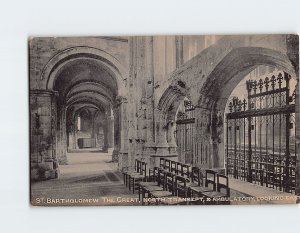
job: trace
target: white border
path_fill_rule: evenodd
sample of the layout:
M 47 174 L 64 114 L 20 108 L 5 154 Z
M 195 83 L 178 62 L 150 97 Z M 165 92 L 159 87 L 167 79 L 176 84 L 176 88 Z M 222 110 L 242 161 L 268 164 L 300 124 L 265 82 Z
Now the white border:
M 174 34 L 225 34 L 258 33 L 296 33 L 300 31 L 300 1 L 250 0 L 246 1 L 236 0 L 217 1 L 213 0 L 202 1 L 198 0 L 154 0 L 144 1 L 140 0 L 82 1 L 64 1 L 60 0 L 38 1 L 29 0 L 25 1 L 6 1 L 1 3 L 0 18 L 0 55 L 1 79 L 0 104 L 1 108 L 0 161 L 0 226 L 1 232 L 73 232 L 160 232 L 164 231 L 173 232 L 252 232 L 292 233 L 299 231 L 299 220 L 300 206 L 217 206 L 177 207 L 136 207 L 48 208 L 33 208 L 29 206 L 28 129 L 28 69 L 27 40 L 29 36 L 52 36 L 119 35 Z

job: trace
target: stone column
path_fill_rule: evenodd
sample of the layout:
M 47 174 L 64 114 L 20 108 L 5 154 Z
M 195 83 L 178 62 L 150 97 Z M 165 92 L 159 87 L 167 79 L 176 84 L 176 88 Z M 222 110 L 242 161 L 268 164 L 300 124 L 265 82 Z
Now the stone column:
M 45 179 L 54 178 L 58 177 L 58 167 L 56 155 L 56 97 L 56 92 L 49 91 L 45 90 L 30 90 L 30 149 L 31 171 L 31 179 L 37 180 L 41 179 Z
M 154 156 L 152 156 L 154 159 L 153 163 L 151 165 L 152 167 L 157 166 L 159 166 L 159 159 L 162 157 L 170 157 L 169 148 L 169 144 L 167 141 L 167 125 L 163 117 L 161 116 L 160 115 L 159 119 L 156 124 L 157 124 L 157 134 L 156 139 L 157 137 L 156 148 L 156 152 L 155 159 Z M 177 160 L 175 159 L 177 158 L 173 157 L 174 160 Z
M 71 124 L 69 123 L 67 131 L 67 135 L 68 145 L 67 143 L 68 149 L 67 147 L 68 152 L 73 149 L 73 143 L 74 145 L 73 139 L 74 141 L 73 136 L 74 126 L 73 121 Z
M 173 121 L 169 121 L 167 124 L 167 128 L 168 130 L 167 135 L 169 147 L 174 147 L 176 148 L 177 146 L 175 137 L 176 123 Z
M 114 111 L 114 149 L 112 155 L 112 161 L 114 162 L 118 162 L 119 153 L 120 147 L 120 129 L 121 131 L 120 124 L 120 117 L 119 106 L 114 106 L 113 113 Z
M 194 151 L 195 155 L 194 159 L 196 166 L 200 167 L 204 169 L 208 168 L 212 168 L 212 146 L 213 144 L 211 138 L 211 112 L 207 107 L 206 105 L 199 105 L 195 110 L 195 136 L 194 140 L 196 151 Z
M 146 113 L 146 141 L 144 145 L 143 158 L 146 163 L 153 165 L 155 162 L 156 153 L 155 124 L 155 113 L 154 100 L 155 102 L 154 95 L 154 63 L 153 58 L 154 60 L 153 53 L 153 37 L 145 37 L 144 43 L 145 53 L 144 58 L 145 56 L 144 73 L 144 82 L 147 84 L 145 89 L 146 91 L 145 101 Z
M 57 130 L 57 150 L 56 154 L 58 161 L 59 164 L 63 164 L 63 165 L 67 164 L 67 159 L 66 154 L 67 148 L 67 144 L 66 137 L 67 139 L 66 126 L 66 110 L 64 105 L 62 105 L 59 110 L 57 115 L 58 115 L 59 128 Z
M 113 153 L 113 160 L 114 162 L 118 161 L 119 165 L 119 169 L 126 167 L 131 163 L 130 158 L 128 158 L 128 137 L 127 116 L 127 112 L 126 108 L 127 102 L 127 98 L 120 96 L 118 96 L 116 100 L 116 104 L 114 107 L 114 122 L 115 138 L 114 143 L 115 141 L 115 147 Z
M 114 146 L 114 119 L 111 113 L 109 113 L 107 117 L 107 132 L 108 144 L 108 148 L 113 148 Z
M 168 149 L 169 145 L 167 139 L 167 127 L 168 127 L 163 117 L 160 117 L 159 121 L 157 123 L 157 141 L 156 146 L 161 147 L 167 147 Z
M 72 131 L 71 132 L 72 144 L 70 145 L 70 149 L 76 149 L 76 138 L 75 133 L 76 129 L 76 125 L 73 123 Z
M 222 169 L 225 168 L 224 159 L 224 145 L 225 147 L 224 140 L 224 130 L 223 126 L 224 124 L 224 120 L 223 118 L 224 112 L 223 112 L 215 110 L 212 112 L 211 119 L 211 124 L 212 130 L 211 128 L 212 137 L 211 135 L 213 153 L 212 154 L 212 167 L 214 168 L 218 168 Z
M 153 55 L 153 37 L 146 37 L 145 42 L 145 80 L 147 84 L 146 89 L 146 97 L 145 101 L 146 107 L 146 119 L 147 123 L 146 140 L 146 147 L 153 147 L 155 144 L 155 132 L 154 101 L 154 76 Z
M 169 149 L 170 155 L 176 156 L 178 155 L 177 150 L 177 145 L 175 137 L 176 125 L 176 124 L 173 120 L 168 122 L 167 123 L 167 140 L 169 145 Z
M 107 121 L 108 123 L 107 119 L 104 120 L 103 129 L 103 134 L 104 138 L 103 141 L 104 139 L 103 146 L 103 152 L 107 153 L 108 151 L 108 130 L 109 132 Z

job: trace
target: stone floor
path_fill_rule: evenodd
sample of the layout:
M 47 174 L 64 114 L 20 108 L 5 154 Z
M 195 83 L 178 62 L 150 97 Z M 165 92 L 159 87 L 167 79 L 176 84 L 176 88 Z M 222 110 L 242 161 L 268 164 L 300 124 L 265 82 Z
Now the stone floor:
M 258 184 L 251 183 L 244 181 L 232 178 L 229 178 L 229 185 L 231 189 L 234 193 L 235 192 L 241 193 L 245 195 L 245 197 L 252 197 L 252 199 L 244 199 L 243 201 L 237 200 L 239 201 L 232 201 L 232 204 L 295 204 L 297 201 L 298 197 L 293 194 L 284 192 L 274 189 L 262 186 Z M 231 198 L 235 196 L 231 194 Z M 240 195 L 236 195 L 237 197 Z
M 111 162 L 111 151 L 108 153 L 103 153 L 98 150 L 78 150 L 67 154 L 69 165 L 60 165 L 60 175 L 59 179 L 36 182 L 31 184 L 31 199 L 33 205 L 61 206 L 65 205 L 69 206 L 86 205 L 140 205 L 137 194 L 133 194 L 127 189 L 123 183 L 122 173 L 117 170 L 117 164 Z M 231 204 L 245 204 L 290 203 L 295 203 L 296 199 L 292 195 L 268 188 L 235 179 L 230 179 L 229 184 L 231 189 L 230 193 L 231 199 Z M 277 197 L 284 198 L 284 200 L 265 200 L 264 197 Z
M 111 162 L 111 153 L 102 153 L 96 150 L 90 151 L 86 150 L 82 150 L 67 154 L 69 164 L 60 166 L 60 179 L 50 180 L 32 183 L 31 190 L 32 204 L 35 205 L 113 205 L 139 205 L 138 199 L 138 195 L 133 195 L 123 183 L 123 180 L 121 172 L 117 171 L 117 164 Z

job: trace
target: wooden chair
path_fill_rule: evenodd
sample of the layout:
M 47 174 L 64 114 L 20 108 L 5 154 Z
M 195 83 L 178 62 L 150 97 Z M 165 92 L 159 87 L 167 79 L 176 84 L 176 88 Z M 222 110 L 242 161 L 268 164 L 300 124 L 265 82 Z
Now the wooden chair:
M 160 163 L 159 167 L 162 168 L 166 167 L 165 166 L 165 158 L 160 158 Z
M 176 174 L 178 175 L 182 175 L 182 163 L 178 162 L 176 162 Z
M 188 188 L 187 183 L 188 185 L 189 181 L 187 178 L 180 176 L 177 175 L 175 178 L 175 195 L 177 196 L 186 198 L 188 193 Z
M 190 177 L 190 182 L 187 183 L 187 187 L 194 187 L 199 186 L 199 187 L 203 186 L 203 183 L 204 177 L 201 169 L 197 167 L 193 167 L 191 168 Z
M 217 190 L 215 191 L 203 192 L 203 196 L 207 198 L 217 198 L 226 197 L 230 197 L 230 192 L 228 176 L 223 175 L 219 174 L 217 174 Z M 214 201 L 210 204 L 216 204 L 220 203 L 224 204 L 228 202 L 224 201 L 226 202 L 222 201 L 223 202 L 218 201 Z
M 177 164 L 177 162 L 175 161 L 171 161 L 171 167 L 170 172 L 171 172 L 178 175 Z
M 217 172 L 213 170 L 207 169 L 205 175 L 206 173 L 205 178 L 205 187 L 207 187 L 211 184 L 213 185 L 213 189 L 215 192 L 216 188 L 216 178 Z
M 154 173 L 148 177 L 151 179 L 147 181 L 138 182 L 139 192 L 139 200 L 142 200 L 142 204 L 144 203 L 143 200 L 145 196 L 146 192 L 147 194 L 151 191 L 162 191 L 163 189 L 164 188 L 160 186 L 161 184 L 160 174 L 159 171 L 162 168 L 154 167 L 154 169 L 149 169 L 149 174 L 152 172 Z
M 180 175 L 187 178 L 190 178 L 190 174 L 191 168 L 189 165 L 185 164 L 181 164 L 181 168 Z
M 165 159 L 165 163 L 164 170 L 169 171 L 171 170 L 171 160 L 167 159 Z
M 193 180 L 192 184 L 188 184 L 190 193 L 190 196 L 195 197 L 202 197 L 204 192 L 208 192 L 215 191 L 216 189 L 216 174 L 213 170 L 213 172 L 210 170 L 206 170 L 205 181 L 204 183 L 203 180 L 203 175 L 202 171 L 198 168 L 195 168 L 194 166 L 192 174 L 192 180 Z M 209 174 L 213 174 L 213 178 L 208 180 Z M 210 185 L 208 184 L 212 184 L 212 188 L 208 186 Z M 197 181 L 197 185 L 196 186 L 194 181 Z
M 128 175 L 129 183 L 129 189 L 130 191 L 132 186 L 132 188 L 133 194 L 137 188 L 140 188 L 136 185 L 138 182 L 145 181 L 147 177 L 147 172 L 146 174 L 147 168 L 147 164 L 145 162 L 141 162 L 140 164 L 139 173 L 133 173 Z
M 159 191 L 151 191 L 149 192 L 149 196 L 156 198 L 171 196 L 174 194 L 174 184 L 175 186 L 174 179 L 174 174 L 170 172 L 162 170 L 159 170 L 159 175 L 158 173 L 159 180 L 159 182 L 158 180 L 160 187 L 162 184 L 163 190 Z M 160 179 L 162 178 L 163 180 Z M 160 182 L 163 181 L 162 183 Z
M 148 194 L 148 197 L 152 197 L 157 198 L 156 196 L 152 195 L 152 193 L 161 192 L 163 192 L 163 194 L 173 195 L 168 193 L 170 192 L 166 191 L 169 184 L 168 185 L 167 178 L 167 174 L 165 173 L 170 173 L 161 168 L 158 168 L 154 170 L 157 170 L 156 183 L 155 185 L 148 185 L 140 186 L 142 191 L 142 204 L 144 204 L 143 199 L 144 201 L 145 194 Z
M 129 175 L 138 174 L 140 173 L 141 165 L 141 161 L 137 159 L 136 158 L 135 163 L 133 170 L 132 168 L 128 168 L 127 166 L 126 170 L 123 171 L 123 179 L 124 183 L 126 186 L 127 188 L 128 183 L 128 179 Z
M 152 197 L 160 198 L 157 202 L 156 204 L 167 205 L 172 205 L 187 204 L 187 202 L 186 201 L 181 199 L 182 198 L 186 198 L 187 196 L 187 192 L 188 190 L 186 185 L 187 181 L 188 180 L 184 177 L 178 175 L 174 175 L 173 173 L 166 172 L 166 184 L 168 191 L 157 191 L 151 192 Z M 168 185 L 168 176 L 174 178 L 172 179 L 173 183 Z M 182 185 L 177 185 L 180 183 Z

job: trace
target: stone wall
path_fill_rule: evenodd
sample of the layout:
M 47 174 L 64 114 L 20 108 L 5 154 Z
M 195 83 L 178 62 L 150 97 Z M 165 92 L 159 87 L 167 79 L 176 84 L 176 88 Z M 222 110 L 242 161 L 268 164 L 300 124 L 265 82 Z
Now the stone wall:
M 30 149 L 31 173 L 32 171 L 31 179 L 46 179 L 50 177 L 54 178 L 58 176 L 56 169 L 57 169 L 58 161 L 56 155 L 56 114 L 55 93 L 48 91 L 38 90 L 40 91 L 31 91 L 30 94 Z M 46 173 L 44 172 L 49 171 Z
M 31 121 L 34 122 L 35 113 L 42 107 L 41 119 L 43 131 L 37 129 L 32 122 L 31 137 L 35 142 L 39 140 L 46 141 L 51 147 L 46 154 L 54 159 L 63 160 L 65 151 L 66 130 L 65 111 L 61 108 L 56 108 L 55 101 L 55 93 L 49 92 L 41 93 L 34 90 L 45 90 L 54 86 L 47 84 L 50 75 L 53 82 L 55 74 L 53 70 L 67 58 L 59 54 L 63 51 L 68 55 L 68 49 L 73 49 L 72 56 L 76 57 L 91 52 L 88 58 L 106 62 L 113 70 L 118 88 L 116 97 L 110 96 L 112 100 L 104 108 L 106 112 L 114 111 L 114 135 L 112 140 L 112 134 L 107 135 L 114 144 L 113 161 L 118 161 L 120 170 L 134 165 L 134 159 L 139 158 L 145 161 L 151 166 L 158 165 L 159 157 L 167 157 L 177 160 L 176 144 L 173 137 L 174 123 L 178 107 L 184 98 L 188 98 L 196 107 L 195 126 L 195 139 L 199 146 L 199 152 L 204 158 L 196 165 L 207 168 L 224 168 L 224 153 L 223 122 L 226 100 L 239 81 L 258 65 L 268 65 L 275 66 L 288 72 L 293 76 L 298 76 L 295 67 L 297 56 L 289 49 L 295 45 L 289 46 L 290 35 L 247 35 L 241 36 L 141 36 L 124 38 L 108 37 L 68 38 L 35 38 L 31 40 L 29 48 L 30 56 L 30 89 Z M 31 145 L 31 158 L 37 158 L 39 151 L 36 145 Z M 109 92 L 103 88 L 87 94 L 92 98 L 96 91 L 109 96 Z M 77 96 L 82 98 L 88 95 L 84 93 Z M 82 89 L 77 89 L 71 94 L 76 96 L 76 91 Z M 93 89 L 94 85 L 88 86 Z
M 85 38 L 75 37 L 72 38 L 68 37 L 38 37 L 29 40 L 29 67 L 30 85 L 30 89 L 46 89 L 47 79 L 41 79 L 42 73 L 46 65 L 50 60 L 53 57 L 61 51 L 74 47 L 87 47 L 99 49 L 112 56 L 117 60 L 125 67 L 128 67 L 128 40 L 126 37 L 122 38 L 116 37 L 83 37 Z

